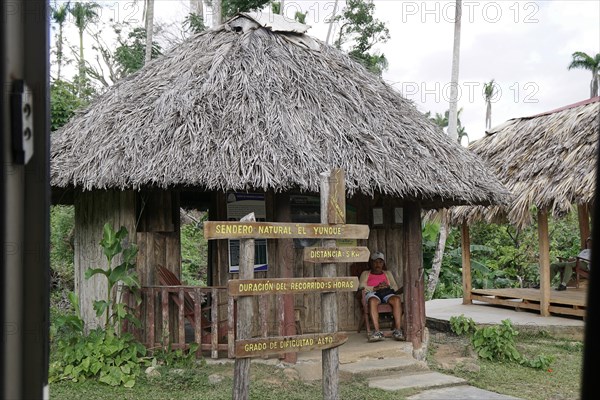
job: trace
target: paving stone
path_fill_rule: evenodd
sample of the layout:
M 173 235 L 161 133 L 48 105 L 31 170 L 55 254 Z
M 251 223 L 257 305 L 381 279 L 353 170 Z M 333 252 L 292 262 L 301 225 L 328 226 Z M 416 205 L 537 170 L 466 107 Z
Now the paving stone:
M 358 374 L 371 375 L 384 373 L 395 370 L 404 369 L 422 369 L 427 367 L 423 362 L 420 362 L 411 357 L 392 357 L 394 358 L 372 359 L 365 359 L 350 363 L 340 365 L 340 372 L 352 374 Z
M 396 374 L 383 377 L 375 377 L 368 379 L 368 386 L 384 390 L 391 391 L 413 388 L 427 388 L 460 384 L 465 382 L 464 379 L 435 372 L 423 372 L 425 373 L 409 374 L 396 373 Z
M 406 398 L 409 400 L 483 400 L 481 399 L 490 400 L 522 400 L 522 399 L 515 397 L 504 395 L 465 385 L 426 390 L 420 393 Z

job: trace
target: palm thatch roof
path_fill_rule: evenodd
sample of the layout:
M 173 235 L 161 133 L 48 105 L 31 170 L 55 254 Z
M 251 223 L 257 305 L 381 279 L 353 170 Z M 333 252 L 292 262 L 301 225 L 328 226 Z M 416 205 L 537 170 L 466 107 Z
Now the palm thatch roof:
M 85 190 L 115 188 L 174 187 L 200 187 L 206 190 L 291 189 L 318 191 L 320 172 L 337 167 L 345 169 L 347 192 L 380 193 L 421 201 L 423 205 L 490 204 L 502 202 L 507 192 L 478 157 L 450 140 L 405 98 L 346 54 L 303 33 L 300 24 L 290 24 L 273 14 L 269 23 L 249 14 L 239 14 L 220 27 L 195 35 L 162 57 L 149 63 L 141 70 L 117 83 L 53 135 L 51 154 L 51 183 L 53 187 Z
M 514 198 L 509 206 L 472 207 L 462 206 L 452 208 L 450 218 L 453 223 L 471 222 L 482 220 L 489 222 L 507 220 L 520 228 L 531 223 L 531 208 L 546 209 L 555 217 L 562 217 L 572 209 L 573 204 L 584 205 L 593 203 L 596 183 L 596 167 L 600 126 L 600 97 L 596 97 L 554 110 L 528 117 L 511 119 L 487 132 L 485 137 L 470 144 L 469 149 L 484 159 L 486 163 L 512 193 Z

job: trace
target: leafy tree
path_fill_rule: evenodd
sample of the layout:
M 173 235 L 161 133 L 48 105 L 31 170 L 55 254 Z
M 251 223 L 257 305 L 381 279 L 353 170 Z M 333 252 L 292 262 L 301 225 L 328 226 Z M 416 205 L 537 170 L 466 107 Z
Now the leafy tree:
M 278 14 L 283 15 L 283 11 L 285 11 L 281 9 L 281 2 L 272 2 L 271 5 L 271 9 L 274 14 Z M 303 13 L 298 11 L 296 11 L 294 17 L 295 20 L 303 24 L 305 23 L 306 16 L 308 15 L 308 12 Z
M 201 14 L 193 13 L 189 13 L 185 18 L 183 24 L 184 29 L 189 32 L 196 34 L 200 33 L 206 30 L 206 26 L 205 26 L 203 17 Z
M 379 43 L 384 43 L 390 38 L 389 31 L 385 24 L 374 17 L 375 6 L 372 0 L 348 0 L 342 14 L 334 17 L 333 21 L 341 24 L 334 46 L 340 50 L 344 44 L 351 42 L 352 44 L 348 53 L 351 56 L 362 63 L 368 69 L 372 72 L 379 75 L 387 68 L 388 64 L 387 60 L 384 55 L 375 53 L 373 47 Z
M 119 44 L 115 51 L 114 56 L 115 61 L 118 63 L 122 70 L 122 76 L 126 76 L 138 70 L 144 65 L 146 50 L 146 32 L 144 28 L 140 27 L 136 27 L 132 31 L 128 33 L 128 37 L 125 41 L 119 36 L 118 40 Z M 157 42 L 153 42 L 152 51 L 152 57 L 155 58 L 162 54 L 162 50 L 160 46 Z
M 600 52 L 593 57 L 584 52 L 574 52 L 572 55 L 572 60 L 568 67 L 568 70 L 575 69 L 583 69 L 588 70 L 592 72 L 592 79 L 590 83 L 590 98 L 594 97 L 598 95 L 599 84 L 600 62 Z
M 448 127 L 449 123 L 449 110 L 446 110 L 443 115 L 437 112 L 433 118 L 430 111 L 426 112 L 425 115 L 429 120 L 443 129 Z M 462 138 L 465 137 L 467 138 L 467 145 L 469 142 L 469 138 L 465 128 L 462 124 L 460 118 L 463 108 L 460 108 L 457 113 L 457 131 L 458 139 L 459 143 L 462 142 Z
M 51 126 L 51 131 L 55 131 L 62 126 L 67 123 L 70 118 L 74 115 L 76 110 L 86 104 L 86 101 L 78 96 L 76 86 L 68 82 L 60 80 L 56 80 L 50 84 L 50 104 Z
M 74 22 L 78 30 L 79 36 L 79 54 L 78 61 L 79 65 L 78 76 L 78 93 L 81 98 L 84 98 L 83 94 L 84 92 L 84 86 L 87 82 L 86 77 L 86 68 L 84 54 L 84 47 L 83 34 L 85 30 L 91 22 L 95 22 L 98 18 L 97 9 L 101 8 L 98 3 L 92 2 L 87 3 L 77 2 L 68 10 L 74 18 Z
M 263 9 L 267 5 L 272 1 L 270 0 L 222 0 L 222 15 L 224 19 L 231 17 L 237 13 L 240 12 L 254 11 Z

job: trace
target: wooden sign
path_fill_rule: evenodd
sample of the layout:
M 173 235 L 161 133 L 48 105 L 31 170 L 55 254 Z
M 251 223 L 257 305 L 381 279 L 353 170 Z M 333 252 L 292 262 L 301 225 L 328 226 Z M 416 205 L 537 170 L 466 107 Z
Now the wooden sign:
M 305 262 L 314 263 L 327 263 L 350 262 L 363 262 L 368 261 L 370 253 L 368 247 L 336 247 L 332 248 L 328 247 L 308 247 L 304 249 L 303 257 Z
M 270 294 L 293 294 L 311 292 L 326 292 L 349 291 L 357 291 L 359 282 L 357 277 L 335 277 L 333 278 L 284 278 L 262 279 L 230 280 L 228 283 L 229 296 L 250 296 Z
M 247 239 L 251 238 L 260 239 L 306 238 L 327 239 L 368 239 L 369 233 L 369 228 L 367 225 L 345 224 L 329 224 L 289 223 L 225 221 L 208 221 L 204 223 L 204 236 L 206 240 L 215 239 Z
M 236 340 L 235 345 L 235 354 L 236 358 L 258 357 L 271 354 L 276 354 L 288 352 L 296 352 L 309 351 L 317 349 L 327 349 L 339 346 L 346 342 L 348 338 L 344 333 L 337 332 L 333 333 L 310 334 L 293 336 L 285 336 L 262 338 L 258 338 L 243 340 Z

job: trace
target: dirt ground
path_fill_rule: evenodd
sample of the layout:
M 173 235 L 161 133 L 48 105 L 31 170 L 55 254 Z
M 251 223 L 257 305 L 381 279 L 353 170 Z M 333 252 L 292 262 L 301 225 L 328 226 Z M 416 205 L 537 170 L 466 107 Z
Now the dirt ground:
M 479 368 L 476 355 L 473 351 L 468 338 L 456 336 L 448 332 L 430 330 L 430 335 L 429 350 L 427 360 L 428 364 L 446 370 L 452 370 L 458 366 L 464 369 L 477 371 Z

